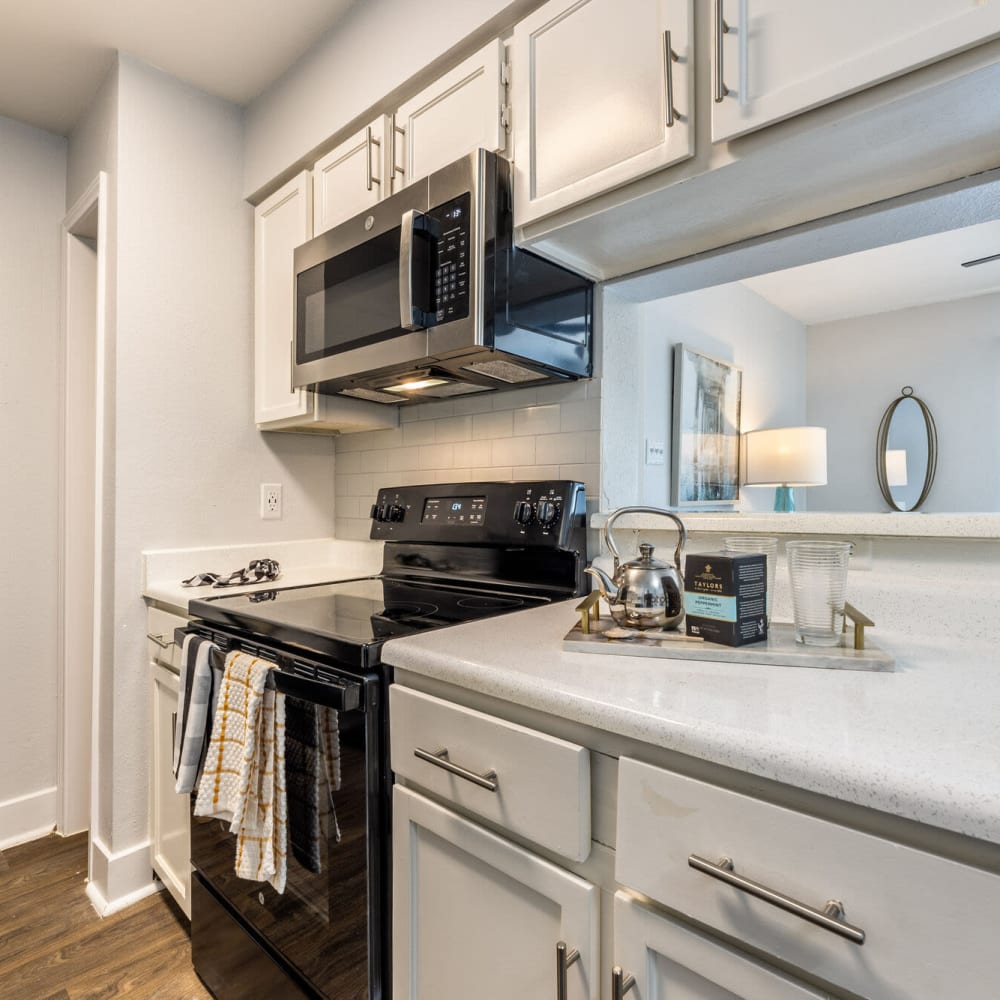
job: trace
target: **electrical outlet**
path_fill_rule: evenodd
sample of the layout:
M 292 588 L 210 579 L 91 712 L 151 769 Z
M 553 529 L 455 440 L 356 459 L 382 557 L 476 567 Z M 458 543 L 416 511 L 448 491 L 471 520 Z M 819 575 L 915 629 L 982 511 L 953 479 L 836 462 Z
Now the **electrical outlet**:
M 260 488 L 260 519 L 280 519 L 282 515 L 282 487 L 280 483 L 261 483 Z
M 645 464 L 648 466 L 665 464 L 665 446 L 663 441 L 659 441 L 647 439 L 645 446 Z

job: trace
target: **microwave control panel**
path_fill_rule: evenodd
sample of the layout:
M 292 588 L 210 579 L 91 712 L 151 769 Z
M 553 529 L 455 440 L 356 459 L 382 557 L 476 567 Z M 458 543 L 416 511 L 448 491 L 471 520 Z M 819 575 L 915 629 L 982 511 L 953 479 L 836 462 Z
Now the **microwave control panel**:
M 439 228 L 433 260 L 433 305 L 432 310 L 436 323 L 444 323 L 467 317 L 469 313 L 469 259 L 471 195 L 467 193 L 430 211 L 428 215 L 436 220 Z

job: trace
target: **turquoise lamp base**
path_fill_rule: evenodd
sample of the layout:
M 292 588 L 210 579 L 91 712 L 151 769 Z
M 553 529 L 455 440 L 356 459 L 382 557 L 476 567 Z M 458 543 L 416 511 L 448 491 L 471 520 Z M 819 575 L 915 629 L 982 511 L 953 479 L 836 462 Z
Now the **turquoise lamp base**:
M 793 488 L 789 486 L 778 486 L 775 490 L 775 495 L 774 512 L 795 512 L 795 505 Z

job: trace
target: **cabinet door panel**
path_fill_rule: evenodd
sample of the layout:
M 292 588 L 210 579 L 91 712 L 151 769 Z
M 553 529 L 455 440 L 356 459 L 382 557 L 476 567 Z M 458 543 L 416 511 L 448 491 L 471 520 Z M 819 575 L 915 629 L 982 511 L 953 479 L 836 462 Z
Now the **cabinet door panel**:
M 728 139 L 846 95 L 981 42 L 1000 33 L 1000 3 L 969 0 L 882 0 L 875 4 L 861 0 L 844 0 L 835 4 L 812 4 L 794 0 L 723 0 L 724 20 L 730 30 L 723 35 L 723 79 L 729 94 L 712 105 L 712 141 Z M 715 80 L 716 47 L 711 45 Z
M 312 208 L 311 179 L 308 171 L 303 171 L 257 207 L 255 213 L 255 295 L 254 340 L 255 418 L 258 425 L 308 415 L 313 405 L 312 394 L 302 389 L 291 390 L 291 349 L 294 302 L 293 250 L 311 236 Z
M 667 996 L 672 1000 L 818 1000 L 824 996 L 776 971 L 677 921 L 646 909 L 627 893 L 618 891 L 614 904 L 615 938 L 614 962 L 636 978 L 635 986 L 627 996 L 636 1000 L 658 1000 Z
M 394 152 L 393 191 L 398 190 L 478 148 L 502 152 L 506 144 L 506 132 L 500 119 L 505 95 L 500 73 L 504 58 L 503 43 L 496 39 L 400 107 L 395 116 L 396 135 L 390 139 L 390 149 Z
M 399 1000 L 497 1000 L 556 997 L 556 946 L 559 940 L 580 951 L 582 958 L 567 970 L 568 1000 L 598 998 L 598 888 L 398 785 L 393 793 L 393 995 Z
M 153 748 L 151 786 L 152 867 L 185 914 L 190 918 L 190 897 L 191 885 L 189 796 L 175 793 L 172 766 L 174 736 L 174 723 L 177 711 L 179 682 L 176 674 L 162 665 L 151 663 L 153 691 Z
M 513 40 L 514 113 L 514 148 L 516 168 L 516 223 L 521 224 L 628 182 L 693 154 L 692 104 L 692 9 L 689 0 L 552 0 L 516 27 Z M 668 126 L 668 71 L 676 114 Z M 669 30 L 674 59 L 667 60 L 666 34 Z
M 316 163 L 313 170 L 314 199 L 313 232 L 318 235 L 372 206 L 389 193 L 387 188 L 384 192 L 388 126 L 388 118 L 382 116 L 336 147 Z

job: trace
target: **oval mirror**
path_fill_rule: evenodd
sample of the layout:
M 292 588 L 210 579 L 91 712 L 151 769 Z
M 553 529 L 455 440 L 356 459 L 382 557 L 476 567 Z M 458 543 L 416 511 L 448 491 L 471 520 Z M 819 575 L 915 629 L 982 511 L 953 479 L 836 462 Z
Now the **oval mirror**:
M 876 464 L 879 487 L 885 500 L 893 510 L 902 512 L 917 510 L 926 501 L 935 477 L 937 461 L 937 433 L 932 414 L 924 402 L 914 394 L 912 386 L 905 386 L 884 413 L 878 430 Z

